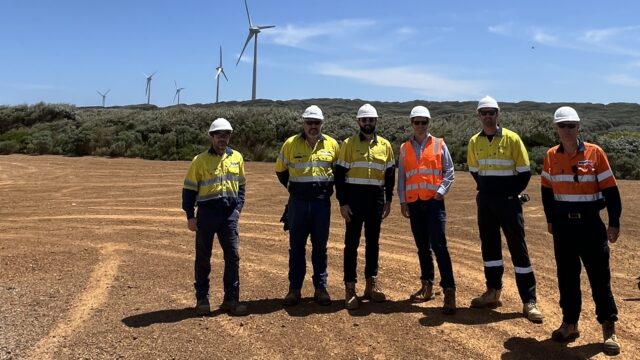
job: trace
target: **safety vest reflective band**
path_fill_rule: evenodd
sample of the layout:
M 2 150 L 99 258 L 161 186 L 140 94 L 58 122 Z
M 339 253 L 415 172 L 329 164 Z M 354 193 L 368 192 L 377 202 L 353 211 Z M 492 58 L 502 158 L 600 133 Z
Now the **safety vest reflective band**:
M 359 133 L 345 140 L 340 150 L 337 162 L 338 165 L 348 169 L 346 175 L 345 182 L 351 184 L 385 186 L 385 171 L 395 166 L 393 151 L 390 143 L 385 139 L 376 135 L 373 141 L 361 140 Z
M 470 172 L 476 173 L 480 176 L 497 176 L 502 177 L 511 176 L 515 176 L 519 173 L 530 171 L 528 155 L 524 146 L 519 136 L 514 132 L 504 128 L 499 128 L 499 132 L 494 136 L 493 141 L 489 141 L 487 137 L 481 133 L 476 134 L 470 139 L 468 147 L 468 167 Z
M 323 182 L 325 183 L 334 181 L 333 167 L 339 150 L 339 146 L 336 140 L 327 135 L 323 134 L 317 142 L 312 148 L 302 134 L 298 134 L 288 138 L 283 145 L 277 159 L 275 168 L 276 172 L 289 171 L 289 183 L 308 183 Z
M 405 173 L 405 198 L 408 203 L 414 202 L 419 199 L 424 200 L 430 199 L 434 196 L 442 181 L 442 153 L 443 143 L 442 139 L 432 137 L 427 143 L 421 153 L 419 160 L 412 144 L 412 140 L 405 142 L 401 148 L 401 156 Z
M 210 200 L 229 198 L 237 198 L 240 185 L 244 185 L 246 181 L 244 173 L 244 167 L 242 155 L 238 152 L 229 148 L 222 156 L 208 152 L 204 152 L 194 157 L 183 184 L 184 189 L 192 190 L 197 192 L 196 200 L 198 203 Z
M 549 149 L 545 157 L 541 177 L 541 185 L 552 189 L 556 201 L 586 204 L 604 200 L 601 190 L 609 187 L 616 186 L 616 181 L 611 170 L 605 153 L 599 146 L 584 142 L 580 142 L 576 156 L 570 157 L 559 145 Z

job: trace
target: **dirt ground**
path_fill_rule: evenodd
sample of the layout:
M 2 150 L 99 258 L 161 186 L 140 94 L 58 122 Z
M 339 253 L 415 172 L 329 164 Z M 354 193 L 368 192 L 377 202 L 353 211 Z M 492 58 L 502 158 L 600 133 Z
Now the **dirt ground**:
M 601 351 L 601 329 L 597 323 L 588 285 L 583 275 L 583 309 L 580 325 L 581 337 L 571 344 L 554 344 L 549 335 L 561 322 L 551 236 L 547 232 L 539 194 L 540 178 L 534 176 L 528 190 L 532 200 L 525 205 L 527 239 L 538 284 L 539 303 L 546 317 L 543 324 L 532 324 L 522 317 L 512 265 L 505 246 L 504 305 L 496 310 L 469 309 L 470 300 L 485 289 L 476 221 L 473 181 L 467 173 L 460 172 L 447 200 L 447 233 L 457 285 L 458 313 L 453 316 L 441 315 L 442 295 L 424 304 L 411 304 L 407 298 L 419 285 L 418 257 L 407 220 L 401 217 L 397 201 L 382 227 L 379 280 L 391 300 L 381 304 L 366 303 L 358 310 L 350 313 L 343 308 L 342 259 L 344 225 L 334 200 L 329 245 L 329 288 L 334 304 L 324 308 L 312 302 L 311 267 L 309 262 L 301 305 L 284 309 L 280 303 L 287 290 L 288 236 L 278 221 L 288 193 L 277 181 L 271 163 L 247 163 L 247 201 L 240 221 L 241 297 L 249 306 L 250 316 L 232 317 L 217 310 L 208 318 L 194 315 L 193 277 L 194 235 L 187 230 L 185 217 L 180 207 L 182 180 L 190 163 L 84 157 L 32 156 L 0 156 L 0 359 L 30 358 L 35 359 L 206 359 L 322 359 L 466 359 L 607 358 Z M 640 271 L 639 241 L 640 235 L 640 182 L 619 181 L 624 203 L 620 242 L 611 246 L 613 286 L 620 314 L 618 332 L 622 346 L 621 358 L 640 358 L 640 294 L 635 279 Z M 218 244 L 214 247 L 211 305 L 221 303 L 222 256 Z M 358 273 L 363 276 L 363 247 L 361 243 Z

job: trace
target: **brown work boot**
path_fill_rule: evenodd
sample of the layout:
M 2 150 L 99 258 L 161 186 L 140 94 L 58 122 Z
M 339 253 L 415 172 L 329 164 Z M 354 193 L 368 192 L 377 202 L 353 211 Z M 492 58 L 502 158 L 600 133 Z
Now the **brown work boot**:
M 290 289 L 286 296 L 284 297 L 283 301 L 283 305 L 286 306 L 292 306 L 297 305 L 301 298 L 301 292 L 300 290 L 296 290 Z
M 501 289 L 496 289 L 488 288 L 483 294 L 471 300 L 471 308 L 495 308 L 500 306 L 503 304 L 500 300 Z
M 569 324 L 564 321 L 559 328 L 553 331 L 551 337 L 553 341 L 560 342 L 567 342 L 575 339 L 580 336 L 580 332 L 579 332 L 577 323 L 573 324 Z
M 423 302 L 431 300 L 434 298 L 433 289 L 433 285 L 430 281 L 422 280 L 422 287 L 415 293 L 410 296 L 410 300 L 415 303 Z
M 363 298 L 377 303 L 386 301 L 386 296 L 379 287 L 377 281 L 377 277 L 374 276 L 366 278 L 366 286 L 364 291 Z
M 220 305 L 220 309 L 227 312 L 231 315 L 236 316 L 245 316 L 248 314 L 248 310 L 246 305 L 242 304 L 237 300 L 228 300 L 230 301 L 225 301 Z
M 353 310 L 358 309 L 359 305 L 359 302 L 357 297 L 356 294 L 355 282 L 346 282 L 345 285 L 345 308 L 348 310 Z
M 444 289 L 444 304 L 442 310 L 443 314 L 448 315 L 452 315 L 456 313 L 456 307 L 455 288 L 448 288 Z
M 615 327 L 615 323 L 611 321 L 604 321 L 602 324 L 604 342 L 603 343 L 603 350 L 606 355 L 618 355 L 620 352 L 620 345 L 616 335 Z
M 544 318 L 544 317 L 540 310 L 539 310 L 535 301 L 531 301 L 529 302 L 524 304 L 523 307 L 523 314 L 526 318 L 532 322 L 537 323 L 542 323 Z
M 329 294 L 326 288 L 317 288 L 314 293 L 314 301 L 320 305 L 326 306 L 331 305 L 331 299 Z

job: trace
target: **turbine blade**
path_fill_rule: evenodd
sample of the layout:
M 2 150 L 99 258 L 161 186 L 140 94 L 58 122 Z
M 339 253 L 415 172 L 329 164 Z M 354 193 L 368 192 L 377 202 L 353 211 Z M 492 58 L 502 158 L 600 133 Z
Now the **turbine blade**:
M 177 90 L 174 96 L 173 101 L 174 103 L 176 99 L 177 95 L 178 97 L 178 92 Z
M 174 82 L 176 89 L 178 89 L 177 83 L 175 79 Z
M 238 65 L 239 62 L 248 44 L 254 35 L 254 33 L 252 32 L 250 32 L 247 38 L 240 55 L 238 58 L 236 65 Z
M 249 12 L 247 2 L 246 0 L 243 2 L 245 2 L 245 6 L 248 19 L 250 27 L 252 27 L 252 23 Z
M 107 90 L 104 94 L 105 96 L 111 91 L 109 90 L 111 89 Z
M 222 67 L 222 48 L 220 45 L 220 59 L 219 66 Z
M 229 81 L 226 74 L 222 68 L 221 74 L 222 73 L 226 80 Z
M 215 78 L 217 79 L 222 71 L 222 68 L 218 68 L 216 73 Z
M 103 94 L 98 91 L 96 91 L 99 95 L 103 96 Z
M 276 26 L 274 25 L 270 25 L 266 26 L 258 26 L 258 29 L 263 30 L 261 29 L 273 28 Z
M 153 72 L 149 77 L 152 78 L 157 72 L 157 70 Z

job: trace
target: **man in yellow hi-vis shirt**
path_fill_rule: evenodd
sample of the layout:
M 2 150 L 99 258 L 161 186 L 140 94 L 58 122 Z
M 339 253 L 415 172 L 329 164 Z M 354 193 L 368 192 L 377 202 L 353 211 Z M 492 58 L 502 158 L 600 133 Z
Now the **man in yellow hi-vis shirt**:
M 335 174 L 336 196 L 340 204 L 341 214 L 346 223 L 344 258 L 345 307 L 350 310 L 357 309 L 359 304 L 356 294 L 356 286 L 357 251 L 363 224 L 365 229 L 365 271 L 366 285 L 363 298 L 376 302 L 383 302 L 387 296 L 380 290 L 377 280 L 379 251 L 379 241 L 381 222 L 389 214 L 395 179 L 395 164 L 393 151 L 390 142 L 375 133 L 378 116 L 376 110 L 371 104 L 365 104 L 358 110 L 357 119 L 360 129 L 359 133 L 345 140 L 340 149 Z
M 473 299 L 470 306 L 477 308 L 496 307 L 501 305 L 500 296 L 502 287 L 503 265 L 500 228 L 503 230 L 514 266 L 516 282 L 523 305 L 523 315 L 532 322 L 541 323 L 544 317 L 536 305 L 536 283 L 525 240 L 524 218 L 520 193 L 525 190 L 531 177 L 528 153 L 521 139 L 516 133 L 498 125 L 499 109 L 497 101 L 488 95 L 479 101 L 477 108 L 477 115 L 482 125 L 482 130 L 471 138 L 468 145 L 468 169 L 476 182 L 478 192 L 476 197 L 478 222 L 486 283 L 486 291 L 480 296 Z
M 232 130 L 231 124 L 226 119 L 218 118 L 212 122 L 209 131 L 211 145 L 210 149 L 194 157 L 184 181 L 182 196 L 182 207 L 186 214 L 188 229 L 196 232 L 195 247 L 196 254 L 194 267 L 196 304 L 195 310 L 198 315 L 206 315 L 210 313 L 209 294 L 209 276 L 211 268 L 210 262 L 213 244 L 213 238 L 216 233 L 224 255 L 225 264 L 223 277 L 224 289 L 224 299 L 220 308 L 234 315 L 242 316 L 247 314 L 247 307 L 239 302 L 239 259 L 238 222 L 245 198 L 245 179 L 243 158 L 241 154 L 228 146 Z M 197 218 L 194 210 L 197 205 Z
M 286 306 L 292 306 L 298 303 L 301 297 L 301 290 L 306 270 L 305 250 L 308 236 L 312 245 L 313 284 L 315 289 L 314 300 L 321 305 L 331 305 L 331 299 L 327 289 L 327 246 L 329 231 L 331 207 L 330 198 L 333 193 L 334 178 L 333 169 L 339 150 L 338 142 L 321 132 L 324 117 L 319 106 L 311 105 L 302 113 L 303 125 L 302 132 L 287 139 L 283 145 L 276 163 L 276 173 L 280 182 L 287 188 L 290 194 L 288 203 L 289 247 L 289 290 L 282 303 Z

